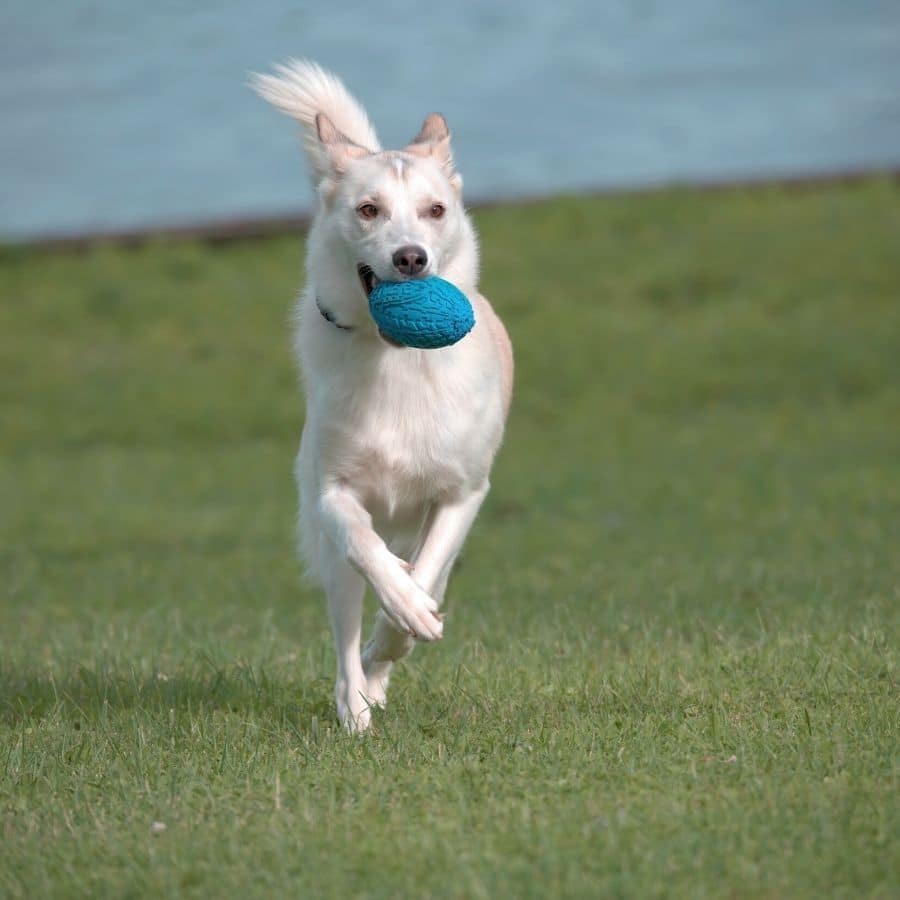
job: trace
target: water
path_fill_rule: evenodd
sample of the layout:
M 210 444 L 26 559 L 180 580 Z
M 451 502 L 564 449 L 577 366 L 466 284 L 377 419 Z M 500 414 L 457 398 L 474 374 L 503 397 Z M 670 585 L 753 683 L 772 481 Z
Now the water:
M 165 3 L 5 0 L 0 16 L 0 233 L 7 238 L 298 212 L 312 203 L 292 123 L 267 107 L 245 87 L 245 74 L 293 56 L 309 56 L 340 73 L 368 108 L 386 145 L 405 143 L 432 108 L 448 116 L 468 198 L 493 198 L 576 189 L 900 165 L 900 2 L 870 0 L 702 0 L 491 4 L 317 3 Z

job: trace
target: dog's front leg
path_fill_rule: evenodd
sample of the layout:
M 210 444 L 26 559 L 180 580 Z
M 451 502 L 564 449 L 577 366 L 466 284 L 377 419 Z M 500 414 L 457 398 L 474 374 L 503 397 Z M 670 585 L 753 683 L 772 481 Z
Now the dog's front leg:
M 361 575 L 339 556 L 335 549 L 330 548 L 324 567 L 325 571 L 324 584 L 327 596 L 329 613 L 335 642 L 337 662 L 337 676 L 335 686 L 335 698 L 339 720 L 351 732 L 362 731 L 368 728 L 371 719 L 370 702 L 367 696 L 367 683 L 362 669 L 360 653 L 360 637 L 365 583 Z
M 440 594 L 441 601 L 452 566 L 461 549 L 489 489 L 489 482 L 485 482 L 458 502 L 441 504 L 433 511 L 424 543 L 414 562 L 413 578 L 430 595 Z
M 340 556 L 367 579 L 378 597 L 385 614 L 397 629 L 419 640 L 437 640 L 442 636 L 443 626 L 436 601 L 412 579 L 409 573 L 409 566 L 393 554 L 379 535 L 374 531 L 371 517 L 351 490 L 343 484 L 332 484 L 322 494 L 319 501 L 319 512 L 326 532 Z
M 440 604 L 443 598 L 450 572 L 489 489 L 489 482 L 485 483 L 457 503 L 439 504 L 431 514 L 424 543 L 414 562 L 413 577 L 417 584 Z M 373 633 L 364 650 L 362 660 L 367 683 L 367 695 L 374 704 L 384 705 L 392 664 L 410 652 L 414 643 L 403 633 L 399 632 L 386 617 L 379 613 L 376 617 Z

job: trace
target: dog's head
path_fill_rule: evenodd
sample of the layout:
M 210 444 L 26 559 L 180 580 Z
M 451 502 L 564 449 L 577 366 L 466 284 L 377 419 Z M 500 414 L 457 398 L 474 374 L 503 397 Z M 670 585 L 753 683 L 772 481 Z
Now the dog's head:
M 277 68 L 278 75 L 253 75 L 251 84 L 265 99 L 303 124 L 306 150 L 319 203 L 310 238 L 309 276 L 316 288 L 338 296 L 326 298 L 358 320 L 358 309 L 347 309 L 347 293 L 355 293 L 357 302 L 363 300 L 380 280 L 398 281 L 437 275 L 452 281 L 464 290 L 474 289 L 477 278 L 477 242 L 461 201 L 462 179 L 454 169 L 448 125 L 441 114 L 428 115 L 418 134 L 402 150 L 383 151 L 363 109 L 338 78 L 309 61 L 296 60 Z
M 342 135 L 323 113 L 316 115 L 316 131 L 327 164 L 317 190 L 331 228 L 339 235 L 354 262 L 366 296 L 380 280 L 399 281 L 442 274 L 458 251 L 466 235 L 466 221 L 461 199 L 462 179 L 454 169 L 450 145 L 450 133 L 444 117 L 436 113 L 427 117 L 419 133 L 403 150 L 371 152 Z

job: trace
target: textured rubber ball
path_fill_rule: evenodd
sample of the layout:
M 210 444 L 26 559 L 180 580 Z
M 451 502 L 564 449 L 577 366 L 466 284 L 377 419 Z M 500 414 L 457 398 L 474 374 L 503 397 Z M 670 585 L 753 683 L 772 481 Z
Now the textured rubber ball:
M 467 297 L 453 284 L 437 277 L 399 282 L 380 282 L 369 295 L 370 313 L 381 332 L 393 341 L 406 346 L 424 349 L 432 349 L 452 345 L 464 337 L 473 328 L 475 321 L 473 309 Z

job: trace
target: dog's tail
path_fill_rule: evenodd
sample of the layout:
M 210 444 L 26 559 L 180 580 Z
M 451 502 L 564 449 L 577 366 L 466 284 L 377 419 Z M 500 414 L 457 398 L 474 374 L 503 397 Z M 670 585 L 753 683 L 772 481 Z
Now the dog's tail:
M 316 116 L 321 113 L 327 117 L 339 132 L 352 142 L 373 153 L 381 149 L 379 141 L 364 109 L 336 76 L 310 61 L 292 59 L 285 65 L 275 66 L 277 75 L 250 74 L 250 86 L 262 97 L 284 113 L 298 120 L 304 126 L 304 146 L 314 172 L 320 177 L 323 169 L 322 147 L 317 135 Z

